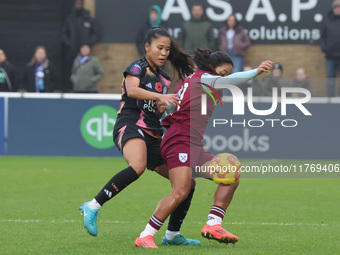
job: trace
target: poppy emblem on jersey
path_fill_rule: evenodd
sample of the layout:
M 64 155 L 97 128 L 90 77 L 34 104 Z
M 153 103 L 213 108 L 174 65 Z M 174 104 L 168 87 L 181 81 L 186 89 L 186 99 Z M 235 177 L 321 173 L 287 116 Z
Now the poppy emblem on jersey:
M 132 74 L 139 75 L 141 73 L 142 69 L 142 67 L 140 65 L 136 64 L 134 64 L 131 68 L 130 70 Z
M 209 90 L 202 88 L 198 88 L 205 92 L 213 99 L 215 107 L 217 105 L 217 101 L 216 100 L 211 92 L 211 91 L 216 95 L 218 100 L 219 100 L 219 101 L 222 106 L 222 101 L 218 93 L 213 87 L 208 85 L 204 83 L 199 83 L 204 86 L 205 86 L 211 90 L 210 92 Z
M 161 92 L 162 92 L 162 84 L 159 82 L 158 81 L 155 85 L 155 87 L 156 91 Z
M 185 163 L 188 159 L 188 154 L 186 153 L 179 153 L 179 160 L 183 163 Z

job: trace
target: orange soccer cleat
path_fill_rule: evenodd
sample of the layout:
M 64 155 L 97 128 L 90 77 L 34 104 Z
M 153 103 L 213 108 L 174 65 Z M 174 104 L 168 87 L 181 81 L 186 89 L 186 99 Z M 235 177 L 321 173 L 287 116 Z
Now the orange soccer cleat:
M 151 235 L 150 235 L 143 237 L 144 238 L 139 237 L 136 239 L 135 244 L 137 247 L 150 248 L 158 248 L 154 242 L 153 240 L 153 236 Z
M 201 233 L 204 238 L 213 239 L 219 242 L 228 244 L 229 243 L 235 243 L 239 241 L 239 238 L 236 236 L 230 233 L 224 229 L 222 228 L 221 224 L 218 224 L 210 226 L 206 224 L 205 225 L 201 231 Z

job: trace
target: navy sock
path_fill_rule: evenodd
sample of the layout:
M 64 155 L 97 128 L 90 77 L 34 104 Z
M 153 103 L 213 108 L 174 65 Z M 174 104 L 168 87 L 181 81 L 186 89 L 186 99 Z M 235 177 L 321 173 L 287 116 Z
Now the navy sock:
M 185 218 L 190 206 L 194 191 L 195 191 L 195 189 L 191 189 L 189 194 L 187 198 L 172 212 L 169 221 L 168 226 L 168 230 L 171 231 L 179 231 L 183 222 L 184 218 Z

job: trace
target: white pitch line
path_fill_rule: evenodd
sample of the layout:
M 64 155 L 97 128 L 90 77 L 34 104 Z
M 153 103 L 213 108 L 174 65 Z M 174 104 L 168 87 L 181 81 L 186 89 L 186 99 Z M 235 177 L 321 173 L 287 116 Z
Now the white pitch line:
M 66 220 L 34 220 L 14 219 L 10 219 L 6 220 L 0 220 L 0 222 L 10 222 L 27 223 L 81 223 L 84 221 Z M 131 222 L 125 221 L 103 221 L 99 220 L 99 222 L 115 224 L 127 224 Z
M 229 223 L 225 223 L 225 225 L 255 225 L 274 226 L 319 226 L 323 227 L 332 226 L 340 226 L 340 224 L 333 224 L 335 225 L 330 224 L 318 223 L 319 224 L 305 223 L 287 223 L 265 222 L 260 223 L 258 222 L 227 222 Z M 206 222 L 201 222 L 199 223 L 203 224 Z
M 329 224 L 319 223 L 315 224 L 311 223 L 299 223 L 269 222 L 226 222 L 225 225 L 253 225 L 274 226 L 313 226 L 326 227 L 333 226 L 340 227 L 340 224 Z M 4 220 L 0 220 L 0 222 L 5 222 L 26 223 L 83 223 L 83 221 L 67 220 L 37 220 L 11 219 L 6 220 L 2 219 Z M 115 224 L 124 224 L 137 223 L 139 222 L 119 221 L 104 221 L 100 220 L 98 221 L 102 223 Z M 201 225 L 206 223 L 204 222 L 194 222 L 194 224 L 199 224 Z M 138 223 L 144 223 L 146 222 L 142 221 Z

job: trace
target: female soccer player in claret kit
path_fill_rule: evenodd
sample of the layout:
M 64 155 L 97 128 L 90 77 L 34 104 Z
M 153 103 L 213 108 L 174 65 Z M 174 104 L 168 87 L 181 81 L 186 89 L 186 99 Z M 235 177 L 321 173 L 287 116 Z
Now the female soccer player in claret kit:
M 151 170 L 155 171 L 168 179 L 168 173 L 160 152 L 160 146 L 163 130 L 160 124 L 160 120 L 168 104 L 178 105 L 179 99 L 178 94 L 166 94 L 170 85 L 170 79 L 161 67 L 168 58 L 182 79 L 192 73 L 194 69 L 191 57 L 183 51 L 177 42 L 170 36 L 166 30 L 160 27 L 156 27 L 149 30 L 145 37 L 145 57 L 131 63 L 126 69 L 124 73 L 124 78 L 122 86 L 122 97 L 121 104 L 117 119 L 114 127 L 113 138 L 116 145 L 120 150 L 129 166 L 118 173 L 104 186 L 93 200 L 88 202 L 83 203 L 80 209 L 84 219 L 84 225 L 90 235 L 96 236 L 98 234 L 97 223 L 97 217 L 98 211 L 103 204 L 115 196 L 130 184 L 139 178 L 143 173 L 146 167 Z M 179 232 L 180 227 L 189 207 L 194 189 L 194 182 L 193 182 L 191 191 L 181 205 L 173 212 L 169 223 L 169 227 L 163 240 L 163 244 L 174 245 L 199 245 L 200 241 L 184 238 Z
M 219 90 L 220 85 L 240 85 L 262 73 L 267 72 L 272 68 L 273 64 L 271 61 L 265 61 L 260 64 L 258 68 L 245 72 L 240 72 L 232 74 L 233 64 L 231 59 L 226 53 L 218 52 L 213 53 L 209 50 L 197 49 L 194 52 L 194 60 L 198 69 L 183 82 L 180 92 L 180 104 L 175 111 L 168 115 L 163 120 L 162 125 L 168 129 L 163 138 L 161 145 L 161 150 L 163 158 L 169 170 L 169 178 L 172 184 L 172 192 L 160 201 L 155 212 L 150 219 L 145 229 L 135 241 L 135 245 L 147 248 L 158 248 L 154 242 L 153 238 L 171 212 L 188 196 L 192 182 L 191 169 L 197 166 L 207 165 L 214 156 L 203 148 L 202 139 L 209 119 L 215 107 L 213 99 L 209 98 L 206 105 L 207 115 L 201 115 L 201 95 L 205 93 L 202 89 L 212 92 L 218 90 L 220 95 L 223 90 Z M 231 201 L 239 182 L 229 186 L 218 186 L 214 196 L 213 203 L 206 223 L 201 232 L 203 236 L 212 239 L 225 243 L 233 243 L 238 242 L 239 238 L 223 229 L 221 225 L 223 219 L 227 208 Z M 185 160 L 181 159 L 180 154 L 188 156 Z

